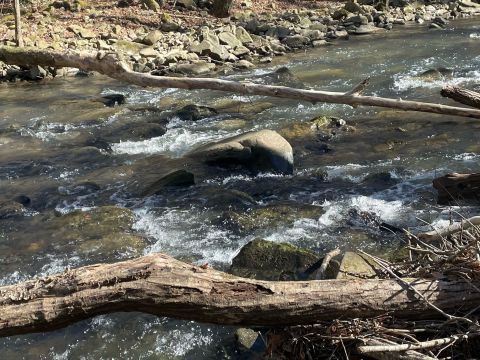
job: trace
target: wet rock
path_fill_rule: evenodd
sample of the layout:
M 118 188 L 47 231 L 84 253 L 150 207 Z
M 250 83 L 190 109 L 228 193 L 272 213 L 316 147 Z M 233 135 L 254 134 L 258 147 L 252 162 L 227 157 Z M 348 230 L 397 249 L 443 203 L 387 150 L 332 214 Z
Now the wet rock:
M 0 219 L 6 219 L 21 216 L 26 212 L 24 205 L 16 201 L 6 201 L 0 203 Z
M 230 273 L 238 276 L 252 278 L 260 280 L 284 280 L 305 279 L 304 272 L 315 264 L 320 265 L 321 257 L 317 254 L 308 250 L 297 247 L 287 243 L 277 243 L 260 239 L 255 239 L 243 247 L 238 254 L 232 261 Z
M 197 121 L 209 117 L 216 115 L 218 113 L 216 109 L 206 106 L 202 106 L 191 104 L 192 105 L 187 105 L 182 108 L 173 114 L 182 120 L 187 121 Z
M 440 67 L 439 68 L 426 70 L 426 71 L 416 76 L 420 78 L 425 81 L 430 81 L 441 80 L 445 78 L 451 78 L 453 75 L 453 71 L 454 70 L 446 68 Z
M 220 121 L 216 123 L 216 127 L 219 129 L 228 130 L 233 130 L 240 129 L 246 126 L 247 125 L 247 121 L 242 119 L 238 119 L 234 118 L 235 119 L 228 119 Z
M 282 66 L 273 72 L 268 74 L 267 74 L 261 76 L 263 80 L 269 83 L 274 83 L 272 84 L 287 86 L 300 88 L 305 86 L 294 73 L 286 66 Z
M 256 66 L 252 63 L 246 60 L 240 60 L 235 64 L 235 68 L 236 67 L 240 69 L 250 69 L 255 67 Z
M 374 261 L 367 257 L 363 255 L 352 252 L 346 252 L 341 260 L 339 269 L 337 274 L 335 278 L 338 279 L 378 278 L 378 265 Z
M 227 209 L 231 209 L 240 210 L 244 211 L 256 205 L 257 203 L 253 197 L 246 193 L 238 190 L 232 189 L 227 189 L 220 187 L 210 187 L 202 189 L 202 194 L 206 199 L 205 206 L 209 208 L 221 209 L 222 210 Z M 213 222 L 218 222 L 217 220 Z
M 265 342 L 259 332 L 252 329 L 246 328 L 240 328 L 235 331 L 236 348 L 241 352 L 241 358 L 247 357 L 248 359 L 252 359 L 259 358 L 263 357 L 266 347 Z
M 353 29 L 348 31 L 349 34 L 358 35 L 365 35 L 373 33 L 379 31 L 380 29 L 372 25 L 368 24 L 369 25 L 361 25 Z
M 245 115 L 258 114 L 274 106 L 272 103 L 264 101 L 252 102 L 248 102 L 240 101 L 229 98 L 223 98 L 215 101 L 209 104 L 212 107 L 216 109 L 218 113 L 235 113 Z
M 110 94 L 100 97 L 98 100 L 108 107 L 113 107 L 116 105 L 121 105 L 125 104 L 126 100 L 126 97 L 122 94 Z
M 160 179 L 149 186 L 143 191 L 142 196 L 149 196 L 160 193 L 166 188 L 171 187 L 186 187 L 191 186 L 195 184 L 194 178 L 194 174 L 191 173 L 185 170 L 177 170 L 168 174 Z
M 164 125 L 156 123 L 139 123 L 131 122 L 133 123 L 128 123 L 116 129 L 114 129 L 109 133 L 104 134 L 104 140 L 110 143 L 124 141 L 126 140 L 137 141 L 145 140 L 164 135 L 166 133 L 166 129 Z M 105 150 L 101 141 L 97 141 L 103 139 L 97 137 L 96 143 L 91 143 L 92 146 L 95 146 Z
M 258 208 L 252 208 L 242 213 L 230 212 L 223 214 L 222 221 L 224 225 L 233 230 L 240 232 L 251 233 L 260 229 L 284 227 L 291 227 L 297 219 L 318 219 L 324 212 L 323 208 L 318 206 L 291 202 L 281 202 L 283 203 L 272 204 Z
M 277 132 L 270 130 L 260 130 L 251 132 L 225 139 L 216 143 L 206 145 L 196 149 L 189 153 L 190 157 L 198 159 L 208 164 L 227 167 L 240 166 L 246 167 L 255 172 L 262 171 L 273 171 L 286 174 L 293 174 L 293 150 L 289 143 L 281 136 Z

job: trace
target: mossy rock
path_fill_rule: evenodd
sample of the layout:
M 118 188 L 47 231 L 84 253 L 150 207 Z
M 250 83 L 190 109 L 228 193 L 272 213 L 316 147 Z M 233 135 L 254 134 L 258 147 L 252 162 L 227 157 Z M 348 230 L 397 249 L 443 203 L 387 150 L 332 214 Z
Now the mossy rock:
M 321 263 L 321 256 L 311 251 L 297 247 L 287 243 L 277 243 L 260 239 L 255 239 L 243 247 L 234 259 L 229 272 L 237 276 L 252 278 L 263 280 L 284 280 L 305 279 L 309 278 L 308 273 L 313 274 L 313 272 L 307 272 L 308 269 L 315 266 L 319 267 Z
M 264 207 L 253 209 L 242 213 L 231 211 L 223 213 L 223 223 L 227 225 L 234 230 L 241 231 L 248 233 L 259 229 L 268 228 L 289 227 L 293 225 L 296 220 L 304 218 L 311 219 L 318 219 L 324 212 L 323 208 L 318 206 L 291 202 L 285 202 L 283 203 L 271 204 Z
M 108 253 L 117 252 L 128 253 L 132 255 L 140 255 L 147 244 L 145 239 L 137 235 L 118 232 L 119 233 L 112 233 L 98 239 L 92 239 L 81 242 L 78 246 L 78 250 L 84 253 L 92 253 L 96 252 L 101 253 Z
M 130 231 L 135 219 L 133 212 L 129 209 L 113 206 L 103 206 L 87 211 L 76 211 L 56 218 L 52 221 L 51 226 L 64 232 L 68 237 L 73 239 L 78 238 L 100 238 L 113 233 L 124 232 Z
M 216 109 L 220 113 L 228 113 L 251 114 L 257 114 L 262 112 L 275 106 L 272 103 L 264 101 L 256 102 L 245 102 L 231 99 L 227 98 L 221 98 L 210 103 L 209 106 Z
M 292 140 L 298 138 L 302 138 L 312 136 L 314 136 L 317 131 L 328 128 L 332 123 L 332 119 L 327 116 L 319 116 L 308 121 L 299 123 L 294 123 L 280 130 L 279 133 L 288 140 Z

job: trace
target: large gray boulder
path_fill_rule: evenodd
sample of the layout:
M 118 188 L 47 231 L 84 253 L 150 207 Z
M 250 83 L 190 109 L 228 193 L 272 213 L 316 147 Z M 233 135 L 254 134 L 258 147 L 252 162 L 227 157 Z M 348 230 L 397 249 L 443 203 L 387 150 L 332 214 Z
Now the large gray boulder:
M 271 130 L 261 130 L 246 133 L 219 141 L 215 143 L 202 146 L 192 151 L 189 156 L 193 158 L 199 159 L 208 164 L 227 166 L 233 166 L 242 165 L 254 171 L 273 171 L 285 174 L 289 174 L 293 173 L 293 151 L 291 145 L 280 135 L 276 132 Z

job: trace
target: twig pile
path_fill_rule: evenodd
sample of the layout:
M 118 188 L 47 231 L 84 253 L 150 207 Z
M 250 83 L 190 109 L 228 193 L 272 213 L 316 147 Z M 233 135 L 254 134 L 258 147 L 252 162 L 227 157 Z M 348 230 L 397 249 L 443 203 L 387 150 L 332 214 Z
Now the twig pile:
M 267 339 L 267 353 L 271 358 L 296 359 L 418 359 L 426 360 L 433 359 L 460 359 L 475 358 L 480 352 L 480 324 L 476 315 L 479 308 L 464 314 L 459 308 L 456 314 L 448 314 L 431 303 L 421 293 L 415 292 L 418 297 L 439 312 L 445 320 L 434 320 L 408 321 L 396 319 L 388 314 L 371 319 L 358 319 L 347 321 L 339 319 L 329 323 L 323 323 L 311 326 L 301 326 L 270 330 Z M 480 269 L 480 226 L 474 224 L 465 218 L 461 223 L 452 224 L 449 229 L 457 227 L 457 232 L 436 230 L 435 241 L 422 240 L 428 237 L 423 234 L 414 235 L 406 232 L 408 243 L 409 259 L 398 263 L 392 263 L 360 251 L 364 255 L 373 260 L 378 266 L 378 274 L 380 278 L 393 278 L 415 291 L 404 278 L 432 278 L 463 279 L 471 283 L 472 291 L 479 291 Z

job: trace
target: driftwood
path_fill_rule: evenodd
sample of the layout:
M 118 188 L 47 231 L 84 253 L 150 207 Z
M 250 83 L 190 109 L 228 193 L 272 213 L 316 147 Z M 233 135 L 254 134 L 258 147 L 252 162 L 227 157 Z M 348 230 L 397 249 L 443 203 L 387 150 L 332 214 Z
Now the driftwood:
M 125 63 L 119 60 L 112 54 L 107 54 L 100 52 L 95 55 L 90 53 L 58 52 L 47 50 L 31 48 L 25 48 L 19 49 L 14 47 L 0 46 L 0 61 L 10 64 L 24 66 L 35 65 L 57 67 L 73 67 L 89 71 L 95 71 L 100 73 L 125 82 L 145 87 L 193 89 L 203 89 L 216 90 L 247 95 L 259 95 L 293 99 L 315 103 L 319 102 L 345 104 L 353 106 L 374 106 L 409 111 L 425 112 L 474 118 L 480 118 L 480 110 L 474 109 L 398 99 L 358 95 L 365 85 L 363 82 L 352 91 L 338 92 L 321 91 L 257 84 L 249 82 L 240 82 L 209 78 L 188 78 L 157 76 L 131 71 Z
M 268 326 L 310 324 L 325 320 L 363 318 L 381 315 L 388 313 L 397 318 L 438 318 L 443 316 L 433 307 L 438 307 L 448 311 L 467 311 L 478 307 L 480 303 L 480 294 L 471 284 L 463 280 L 449 281 L 445 279 L 402 279 L 402 283 L 394 279 L 366 279 L 283 282 L 260 281 L 236 277 L 222 272 L 181 262 L 163 254 L 153 254 L 118 263 L 87 266 L 44 278 L 27 281 L 17 284 L 0 287 L 0 336 L 5 336 L 57 329 L 78 321 L 101 314 L 123 311 L 136 311 L 158 315 L 220 324 Z
M 459 222 L 454 223 L 445 228 L 437 229 L 427 232 L 418 234 L 417 236 L 420 240 L 427 241 L 433 241 L 442 239 L 461 231 L 465 231 L 473 227 L 480 226 L 480 216 L 476 216 L 471 218 L 463 220 Z
M 473 200 L 478 203 L 480 200 L 480 173 L 466 174 L 451 173 L 435 179 L 433 181 L 433 186 L 438 192 L 438 204 L 444 204 L 455 203 L 459 200 L 463 201 L 466 200 Z
M 452 99 L 463 104 L 477 108 L 480 108 L 480 93 L 470 90 L 461 88 L 456 86 L 449 85 L 444 87 L 441 91 L 441 95 Z

